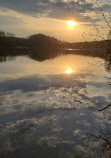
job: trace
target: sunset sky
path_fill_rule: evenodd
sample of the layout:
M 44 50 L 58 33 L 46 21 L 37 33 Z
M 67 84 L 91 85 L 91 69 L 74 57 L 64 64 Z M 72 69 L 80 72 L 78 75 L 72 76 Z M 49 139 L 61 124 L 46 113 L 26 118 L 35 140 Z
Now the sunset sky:
M 82 36 L 83 32 L 92 32 L 92 31 L 96 33 L 95 29 L 93 25 L 96 24 L 99 29 L 100 29 L 101 33 L 105 33 L 101 36 L 106 36 L 107 32 L 108 34 L 109 29 L 101 16 L 99 7 L 95 2 L 97 1 L 93 0 L 0 0 L 0 30 L 8 31 L 15 34 L 17 36 L 22 37 L 26 37 L 32 34 L 38 33 L 42 33 L 51 36 L 53 36 L 59 39 L 72 42 L 82 41 L 87 40 L 85 41 L 91 40 L 89 36 L 84 39 L 83 38 Z M 109 14 L 110 16 L 111 8 L 111 1 L 107 0 L 99 0 L 98 3 L 108 18 Z M 75 26 L 71 27 L 68 25 L 68 21 L 72 21 L 77 22 Z M 108 20 L 111 20 L 109 17 Z

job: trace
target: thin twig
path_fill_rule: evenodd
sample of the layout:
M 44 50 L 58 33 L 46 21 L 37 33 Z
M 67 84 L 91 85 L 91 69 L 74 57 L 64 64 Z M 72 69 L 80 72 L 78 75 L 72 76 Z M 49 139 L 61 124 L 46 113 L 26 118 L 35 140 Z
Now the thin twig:
M 110 105 L 111 107 L 111 103 L 110 103 L 106 105 L 101 107 L 102 108 L 97 109 L 100 111 L 101 111 L 109 107 Z

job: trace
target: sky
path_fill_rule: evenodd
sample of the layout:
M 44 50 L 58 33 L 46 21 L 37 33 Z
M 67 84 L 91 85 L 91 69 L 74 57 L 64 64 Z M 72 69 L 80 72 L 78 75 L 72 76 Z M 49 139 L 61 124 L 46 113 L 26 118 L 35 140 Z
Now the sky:
M 95 0 L 18 0 L 0 0 L 0 30 L 3 30 L 7 32 L 7 31 L 13 33 L 17 36 L 20 37 L 27 37 L 32 34 L 42 33 L 46 35 L 52 36 L 61 40 L 72 42 L 84 41 L 93 40 L 97 40 L 94 38 L 99 38 L 99 36 L 105 37 L 106 39 L 106 36 L 110 28 L 102 16 L 100 10 L 101 8 L 105 14 L 109 23 L 110 23 L 111 1 L 109 0 L 101 0 L 97 1 L 97 5 Z M 72 28 L 68 25 L 67 21 L 72 21 L 76 22 L 76 25 Z M 91 35 L 93 34 L 94 36 Z

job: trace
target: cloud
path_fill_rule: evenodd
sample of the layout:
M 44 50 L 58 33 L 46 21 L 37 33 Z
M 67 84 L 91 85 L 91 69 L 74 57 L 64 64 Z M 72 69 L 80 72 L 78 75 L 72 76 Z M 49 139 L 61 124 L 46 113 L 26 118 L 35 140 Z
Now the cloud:
M 18 84 L 13 84 L 12 87 L 15 87 L 15 89 L 9 93 L 7 92 L 0 96 L 0 143 L 0 148 L 2 153 L 13 154 L 13 150 L 18 155 L 17 151 L 29 154 L 30 150 L 26 152 L 28 147 L 31 146 L 35 150 L 36 156 L 41 148 L 41 154 L 45 148 L 46 152 L 52 149 L 55 149 L 51 151 L 60 151 L 64 149 L 65 152 L 67 147 L 67 151 L 75 157 L 74 153 L 86 154 L 84 153 L 92 154 L 91 152 L 92 146 L 89 146 L 90 143 L 92 145 L 93 141 L 86 139 L 88 134 L 100 131 L 102 129 L 103 132 L 108 129 L 108 124 L 111 124 L 110 117 L 111 109 L 109 108 L 105 111 L 99 112 L 97 111 L 98 107 L 98 101 L 101 106 L 104 100 L 108 101 L 107 100 L 107 96 L 110 90 L 105 89 L 106 85 L 101 84 L 97 89 L 95 85 L 98 83 L 93 84 L 89 83 L 87 85 L 85 81 L 80 81 L 76 80 L 76 75 L 74 75 L 75 80 L 70 79 L 66 82 L 65 76 L 57 75 L 53 76 L 49 76 L 48 79 L 50 84 L 49 88 L 45 88 L 34 91 L 30 91 L 24 92 L 20 90 L 16 90 L 16 85 Z M 39 77 L 37 80 L 37 86 L 41 84 L 44 88 L 45 79 Z M 100 144 L 94 142 L 93 147 L 94 150 L 100 149 Z M 20 85 L 20 79 L 16 82 Z M 2 81 L 0 88 L 4 85 Z M 95 109 L 90 109 L 90 107 L 95 107 Z M 32 86 L 33 82 L 29 82 Z M 79 100 L 84 104 L 80 104 Z M 66 146 L 65 150 L 64 146 Z M 103 90 L 104 89 L 104 94 Z
M 1 15 L 0 16 L 0 25 L 3 26 L 1 25 L 5 26 L 3 25 L 8 25 L 8 28 L 11 24 L 11 27 L 13 22 L 15 25 L 13 27 L 20 25 L 21 22 L 22 24 L 23 20 L 21 19 L 16 18 L 18 17 L 14 17 L 12 16 L 11 18 L 11 15 L 9 19 L 9 16 Z
M 100 9 L 98 8 L 100 7 L 95 7 L 94 3 L 90 2 L 89 2 L 86 0 L 78 0 L 74 1 L 58 0 L 22 0 L 16 1 L 18 0 L 1 0 L 0 3 L 1 6 L 5 8 L 11 9 L 18 12 L 30 15 L 34 17 L 39 17 L 39 18 L 43 16 L 51 18 L 66 20 L 72 19 L 83 22 L 92 22 L 96 20 L 96 21 L 99 20 L 95 18 L 90 16 L 85 15 L 85 13 L 91 12 L 95 12 Z M 107 4 L 103 4 L 101 7 L 103 8 L 101 9 L 107 9 L 111 6 Z
M 93 85 L 89 84 L 88 86 L 85 81 L 80 81 L 76 79 L 77 77 L 78 76 L 74 75 L 75 80 L 70 78 L 71 77 L 68 78 L 63 75 L 57 75 L 51 76 L 50 75 L 45 79 L 40 77 L 31 79 L 32 78 L 22 78 L 15 81 L 15 80 L 0 82 L 0 88 L 2 92 L 0 98 L 0 114 L 4 115 L 4 116 L 8 114 L 10 118 L 14 116 L 15 114 L 17 117 L 22 110 L 22 115 L 29 115 L 29 114 L 33 115 L 38 113 L 44 113 L 45 111 L 62 110 L 71 110 L 86 109 L 91 111 L 92 113 L 97 107 L 95 106 L 101 106 L 108 102 L 108 93 L 106 88 L 105 90 L 105 85 L 97 88 Z M 85 122 L 81 121 L 84 126 L 89 126 L 89 124 L 86 120 Z M 84 118 L 84 114 L 80 116 Z M 103 93 L 102 89 L 104 89 L 104 93 Z

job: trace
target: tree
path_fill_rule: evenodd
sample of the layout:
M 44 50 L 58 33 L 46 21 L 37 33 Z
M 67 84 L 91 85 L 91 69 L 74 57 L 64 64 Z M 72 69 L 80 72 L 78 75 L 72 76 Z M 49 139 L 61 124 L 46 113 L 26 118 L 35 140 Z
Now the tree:
M 0 37 L 5 37 L 5 32 L 1 30 L 0 31 Z

